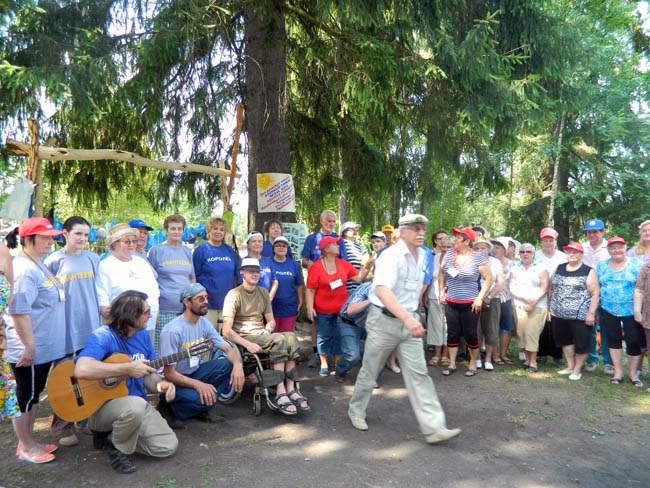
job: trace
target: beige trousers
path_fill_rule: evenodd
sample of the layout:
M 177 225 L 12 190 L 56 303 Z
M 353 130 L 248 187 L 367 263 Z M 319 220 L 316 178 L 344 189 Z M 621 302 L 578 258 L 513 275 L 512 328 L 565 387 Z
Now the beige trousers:
M 378 373 L 383 368 L 390 353 L 396 351 L 410 402 L 422 433 L 428 435 L 446 427 L 445 414 L 439 402 L 433 382 L 428 372 L 424 354 L 422 339 L 412 337 L 401 320 L 385 316 L 378 307 L 370 306 L 366 324 L 367 337 L 365 344 L 362 366 L 357 378 L 353 394 L 349 404 L 349 415 L 365 419 L 366 411 Z M 419 315 L 414 312 L 413 316 L 419 319 Z
M 544 307 L 536 307 L 530 312 L 526 312 L 523 306 L 514 305 L 514 315 L 517 331 L 518 345 L 520 349 L 531 352 L 538 352 L 539 348 L 539 338 L 544 328 L 547 314 L 547 309 Z
M 135 452 L 161 458 L 170 456 L 176 452 L 178 445 L 178 441 L 176 436 L 160 413 L 140 396 L 127 396 L 108 401 L 94 414 L 89 418 L 88 425 L 91 430 L 103 432 L 112 431 L 112 442 L 119 451 L 129 455 Z

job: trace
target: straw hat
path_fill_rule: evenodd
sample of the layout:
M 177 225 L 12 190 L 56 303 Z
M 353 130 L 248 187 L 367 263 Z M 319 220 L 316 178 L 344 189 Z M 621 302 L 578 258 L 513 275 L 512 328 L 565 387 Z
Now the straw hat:
M 123 223 L 118 223 L 111 228 L 108 233 L 107 242 L 106 240 L 107 249 L 111 249 L 112 245 L 113 244 L 124 237 L 129 236 L 139 237 L 139 233 L 137 229 L 130 227 L 129 224 Z

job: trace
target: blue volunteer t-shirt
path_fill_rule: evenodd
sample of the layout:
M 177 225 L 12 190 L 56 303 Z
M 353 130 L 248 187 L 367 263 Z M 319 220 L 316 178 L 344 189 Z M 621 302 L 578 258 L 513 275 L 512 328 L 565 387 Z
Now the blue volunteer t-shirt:
M 147 330 L 140 330 L 130 337 L 125 339 L 116 334 L 108 325 L 104 325 L 91 334 L 85 347 L 77 357 L 76 360 L 82 357 L 89 357 L 101 361 L 116 353 L 124 353 L 133 361 L 141 359 L 150 360 L 156 359 L 154 349 Z M 127 378 L 126 385 L 130 396 L 139 396 L 148 401 L 144 386 L 143 378 Z
M 427 286 L 431 283 L 433 272 L 433 257 L 434 255 L 430 249 L 423 245 L 421 248 L 425 250 L 426 254 L 426 259 L 424 269 L 424 276 L 423 285 Z
M 305 241 L 301 255 L 301 257 L 310 259 L 312 262 L 316 262 L 322 256 L 318 246 L 320 241 L 325 235 L 320 230 L 315 233 L 308 235 Z M 339 242 L 339 253 L 337 257 L 346 260 L 346 252 L 345 245 Z M 336 233 L 332 233 L 328 236 L 336 238 L 339 237 Z
M 275 296 L 272 302 L 273 315 L 276 317 L 292 317 L 297 315 L 298 300 L 297 293 L 297 287 L 304 284 L 300 265 L 292 259 L 287 258 L 284 262 L 278 262 L 272 259 L 272 268 L 274 275 L 274 279 L 278 279 L 278 288 Z
M 240 265 L 239 260 L 234 250 L 226 244 L 222 244 L 216 247 L 207 242 L 202 244 L 194 251 L 193 258 L 194 269 L 197 281 L 205 287 L 209 297 L 209 309 L 222 310 L 226 294 L 234 287 L 233 279 L 239 277 L 239 269 Z
M 268 291 L 270 291 L 273 280 L 277 279 L 274 275 L 272 269 L 272 258 L 262 257 L 259 259 L 260 269 L 260 278 L 257 286 L 263 287 Z M 238 285 L 242 284 L 243 279 L 240 273 L 237 281 Z M 249 258 L 251 256 L 245 256 L 245 258 Z
M 157 273 L 157 279 L 160 291 L 159 304 L 159 311 L 162 313 L 182 313 L 183 309 L 183 305 L 180 301 L 180 295 L 183 288 L 189 284 L 191 279 L 195 279 L 191 250 L 182 244 L 177 247 L 168 246 L 165 242 L 152 247 L 149 253 L 149 262 Z

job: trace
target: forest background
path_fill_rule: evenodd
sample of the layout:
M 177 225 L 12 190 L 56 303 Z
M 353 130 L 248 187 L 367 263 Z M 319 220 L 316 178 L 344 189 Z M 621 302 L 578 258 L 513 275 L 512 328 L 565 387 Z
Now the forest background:
M 271 217 L 304 222 L 313 230 L 322 208 L 336 209 L 342 220 L 356 220 L 370 233 L 408 210 L 428 215 L 431 228 L 483 224 L 493 235 L 510 234 L 521 240 L 536 242 L 539 229 L 551 223 L 560 233 L 560 243 L 580 238 L 587 218 L 604 219 L 608 233 L 636 239 L 638 223 L 650 217 L 648 56 L 650 45 L 648 3 L 619 0 L 228 0 L 91 0 L 27 1 L 5 0 L 0 2 L 0 137 L 27 140 L 27 117 L 40 121 L 42 142 L 54 136 L 59 147 L 123 149 L 151 158 L 216 166 L 220 158 L 231 164 L 235 104 L 245 105 L 244 132 L 237 168 L 246 176 L 238 183 L 238 192 L 248 196 L 248 208 L 235 219 L 241 234 Z M 205 175 L 149 169 L 112 161 L 82 162 L 44 162 L 46 210 L 56 203 L 57 214 L 90 216 L 93 224 L 138 217 L 159 225 L 166 214 L 179 211 L 198 224 L 216 212 L 222 189 L 217 178 Z M 296 214 L 257 214 L 255 175 L 262 172 L 292 173 L 296 191 Z M 1 201 L 26 169 L 26 158 L 10 156 L 2 145 Z

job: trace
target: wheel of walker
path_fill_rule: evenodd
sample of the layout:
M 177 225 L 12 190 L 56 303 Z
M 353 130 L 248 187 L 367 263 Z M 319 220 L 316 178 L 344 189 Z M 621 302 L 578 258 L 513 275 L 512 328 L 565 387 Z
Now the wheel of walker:
M 230 390 L 219 395 L 218 400 L 221 403 L 228 405 L 232 404 L 238 400 L 241 396 L 241 392 L 235 392 L 234 388 L 230 388 Z
M 261 415 L 262 409 L 261 397 L 259 395 L 255 395 L 257 396 L 254 396 L 253 407 L 253 412 L 255 416 L 257 416 Z

